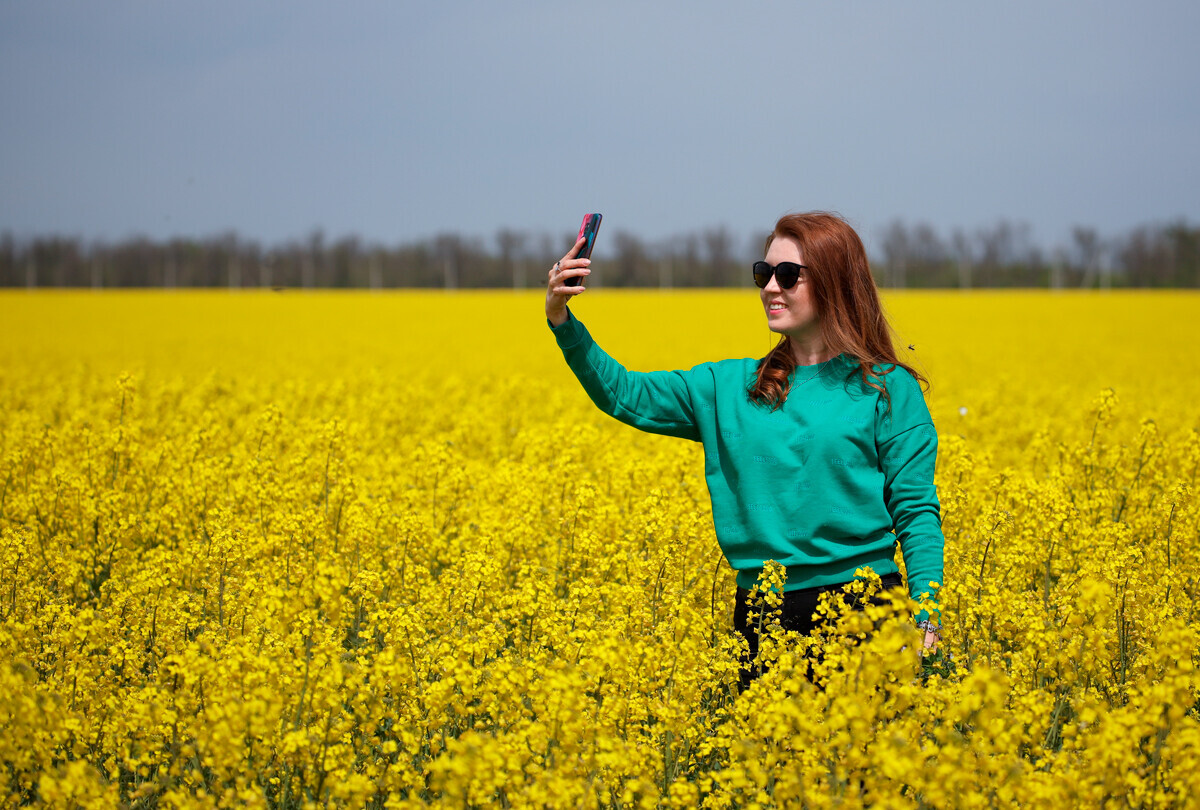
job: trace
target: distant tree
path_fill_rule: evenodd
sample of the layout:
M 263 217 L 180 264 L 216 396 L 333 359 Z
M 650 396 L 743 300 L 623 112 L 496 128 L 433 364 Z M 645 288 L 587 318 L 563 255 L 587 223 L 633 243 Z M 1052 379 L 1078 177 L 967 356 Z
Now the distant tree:
M 1000 221 L 996 225 L 979 229 L 976 233 L 980 266 L 989 284 L 994 285 L 1001 280 L 999 273 L 1000 269 L 1010 262 L 1014 251 L 1012 246 L 1013 240 L 1012 229 L 1008 221 Z
M 1133 286 L 1164 287 L 1200 287 L 1200 228 L 1190 227 L 1182 221 L 1164 226 L 1150 225 L 1138 227 L 1116 242 L 1113 252 L 1115 264 L 1124 274 L 1129 284 Z
M 219 244 L 218 251 L 219 259 L 224 266 L 221 270 L 229 289 L 240 289 L 242 285 L 242 269 L 240 252 L 242 248 L 235 232 L 230 231 L 219 237 Z
M 382 270 L 383 262 L 383 250 L 376 248 L 370 252 L 368 260 L 368 287 L 373 291 L 377 291 L 383 288 L 383 274 Z
M 698 236 L 694 233 L 686 233 L 679 236 L 675 242 L 680 250 L 674 263 L 676 270 L 673 275 L 675 285 L 683 287 L 697 287 L 704 286 L 706 282 L 703 274 L 700 253 L 700 244 Z
M 1094 228 L 1082 226 L 1074 226 L 1071 232 L 1074 263 L 1079 270 L 1081 279 L 1080 286 L 1085 289 L 1090 288 L 1095 284 L 1100 268 L 1103 246 L 1098 234 Z
M 1050 288 L 1054 290 L 1062 289 L 1065 285 L 1065 275 L 1067 259 L 1066 251 L 1061 248 L 1056 248 L 1052 254 L 1050 269 L 1049 284 Z
M 921 222 L 912 227 L 908 241 L 909 257 L 909 283 L 915 286 L 925 287 L 936 286 L 950 286 L 953 276 L 949 251 L 932 226 L 927 223 Z
M 894 288 L 905 288 L 907 281 L 907 270 L 911 252 L 911 241 L 907 230 L 903 223 L 897 219 L 890 224 L 885 231 L 882 240 L 882 245 L 887 271 L 887 277 L 888 285 Z
M 35 251 L 31 250 L 27 252 L 25 263 L 26 270 L 25 273 L 25 283 L 27 288 L 34 288 L 38 286 L 37 277 L 37 257 Z
M 448 290 L 455 289 L 459 286 L 459 265 L 463 251 L 462 238 L 456 234 L 445 233 L 436 237 L 434 241 L 434 253 L 442 271 L 443 287 Z
M 549 270 L 554 263 L 562 254 L 556 254 L 554 237 L 547 233 L 543 233 L 533 238 L 529 251 L 529 257 L 535 268 L 532 274 L 532 279 L 535 286 L 544 286 L 548 283 Z
M 0 234 L 0 287 L 12 287 L 18 285 L 17 270 L 18 251 L 16 241 L 11 233 L 7 230 Z
M 301 286 L 305 289 L 310 289 L 320 284 L 324 287 L 325 282 L 323 269 L 324 263 L 324 235 L 322 229 L 313 229 L 301 254 Z
M 274 270 L 275 271 L 276 256 L 274 251 L 268 251 L 262 255 L 259 265 L 258 274 L 260 287 L 267 288 L 272 288 L 275 284 Z
M 526 285 L 526 246 L 528 239 L 526 234 L 511 229 L 501 229 L 496 235 L 496 240 L 500 253 L 500 261 L 503 269 L 511 275 L 513 289 L 524 289 Z
M 10 232 L 0 233 L 0 286 L 125 287 L 369 287 L 520 287 L 536 282 L 574 244 L 575 232 L 527 233 L 502 228 L 491 242 L 452 233 L 393 246 L 368 245 L 352 234 L 329 245 L 321 229 L 314 229 L 306 238 L 266 248 L 231 231 L 205 238 L 179 237 L 157 241 L 138 236 L 114 243 L 84 243 L 73 237 L 47 236 L 17 240 Z M 1200 287 L 1200 229 L 1183 222 L 1140 226 L 1117 238 L 1103 239 L 1093 227 L 1075 226 L 1069 244 L 1045 250 L 1033 243 L 1029 225 L 1002 220 L 969 236 L 955 228 L 946 241 L 927 222 L 908 225 L 897 218 L 881 236 L 882 258 L 870 262 L 879 284 L 900 287 L 1075 286 Z M 604 238 L 606 258 L 597 258 L 589 284 L 655 285 L 661 288 L 750 285 L 749 263 L 761 258 L 765 233 L 756 232 L 740 246 L 725 228 L 713 227 L 647 243 L 634 233 L 617 231 Z
M 974 253 L 971 242 L 964 232 L 956 228 L 953 232 L 951 238 L 951 249 L 957 271 L 959 289 L 966 289 L 972 288 L 972 271 L 974 263 Z
M 674 277 L 679 249 L 677 237 L 668 237 L 655 243 L 651 249 L 658 287 L 663 290 L 671 289 L 674 285 Z
M 104 248 L 102 244 L 98 243 L 93 245 L 89 252 L 88 264 L 90 279 L 90 285 L 95 291 L 105 287 L 104 270 L 105 266 L 103 257 L 104 255 Z
M 455 289 L 459 287 L 479 287 L 498 286 L 507 282 L 497 271 L 498 263 L 494 262 L 486 254 L 478 240 L 470 239 L 454 233 L 443 233 L 434 238 L 432 249 L 432 254 L 441 272 L 442 286 L 446 289 Z
M 1166 226 L 1163 232 L 1170 249 L 1171 270 L 1169 274 L 1171 286 L 1188 287 L 1200 286 L 1200 228 L 1190 228 L 1183 220 Z
M 615 286 L 635 286 L 643 276 L 650 276 L 645 270 L 648 266 L 647 252 L 644 244 L 638 237 L 627 231 L 615 230 L 612 235 L 612 243 L 615 255 L 609 270 L 605 274 L 605 283 Z
M 979 229 L 976 233 L 978 265 L 982 282 L 986 286 L 1005 286 L 1022 285 L 1029 286 L 1036 283 L 1036 273 L 1040 270 L 1041 260 L 1032 244 L 1030 227 L 1024 223 L 1014 223 L 1002 218 L 993 226 Z
M 163 249 L 162 275 L 164 288 L 173 289 L 179 286 L 179 265 L 178 253 L 175 245 L 168 243 Z
M 352 235 L 342 238 L 333 244 L 328 253 L 328 260 L 330 268 L 330 283 L 332 287 L 341 288 L 362 286 L 362 249 L 359 237 Z
M 707 270 L 704 274 L 704 286 L 724 286 L 733 281 L 735 270 L 733 266 L 733 260 L 734 246 L 732 236 L 724 226 L 712 228 L 706 228 L 701 235 L 701 242 L 704 248 L 707 266 Z

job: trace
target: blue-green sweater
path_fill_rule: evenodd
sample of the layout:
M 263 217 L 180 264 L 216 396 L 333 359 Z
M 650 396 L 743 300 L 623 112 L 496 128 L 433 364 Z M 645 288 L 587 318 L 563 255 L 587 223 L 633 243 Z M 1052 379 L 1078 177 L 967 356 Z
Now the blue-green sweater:
M 716 535 L 741 587 L 751 588 L 767 559 L 787 566 L 786 590 L 852 581 L 856 569 L 867 565 L 880 575 L 897 572 L 894 547 L 901 545 L 911 597 L 936 593 L 928 584 L 942 581 L 944 540 L 934 479 L 938 438 L 918 383 L 904 368 L 896 367 L 878 377 L 890 395 L 890 405 L 877 389 L 862 384 L 858 362 L 843 354 L 821 366 L 798 366 L 786 402 L 778 411 L 752 401 L 747 393 L 756 376 L 758 360 L 749 358 L 703 363 L 685 371 L 631 372 L 602 350 L 568 309 L 568 321 L 552 330 L 567 362 L 595 404 L 607 414 L 641 430 L 702 442 Z

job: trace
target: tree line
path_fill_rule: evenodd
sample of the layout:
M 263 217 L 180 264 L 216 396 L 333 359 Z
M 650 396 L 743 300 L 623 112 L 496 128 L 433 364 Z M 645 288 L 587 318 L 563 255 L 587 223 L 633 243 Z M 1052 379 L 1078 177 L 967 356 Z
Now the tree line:
M 0 287 L 96 287 L 369 288 L 523 288 L 544 286 L 547 269 L 574 243 L 574 231 L 557 235 L 502 229 L 490 239 L 448 233 L 391 247 L 351 236 L 330 240 L 318 229 L 302 239 L 268 247 L 231 232 L 203 239 L 178 238 L 159 241 L 137 237 L 113 243 L 93 242 L 58 235 L 19 239 L 8 233 L 0 234 Z M 944 236 L 928 224 L 894 221 L 880 233 L 871 265 L 881 288 L 1047 287 L 1051 288 L 1200 287 L 1200 229 L 1182 222 L 1141 226 L 1115 238 L 1103 238 L 1093 227 L 1074 227 L 1069 244 L 1047 250 L 1035 244 L 1028 224 L 1005 221 L 969 232 L 957 228 Z M 750 263 L 761 257 L 765 233 L 739 239 L 722 226 L 651 242 L 619 228 L 600 235 L 607 244 L 596 255 L 588 285 L 673 288 L 751 286 Z

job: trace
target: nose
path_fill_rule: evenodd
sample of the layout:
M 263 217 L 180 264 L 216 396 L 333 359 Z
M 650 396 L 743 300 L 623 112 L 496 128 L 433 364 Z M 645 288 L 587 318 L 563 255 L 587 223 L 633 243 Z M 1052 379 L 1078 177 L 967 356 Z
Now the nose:
M 782 292 L 782 288 L 779 285 L 776 277 L 773 272 L 772 275 L 767 284 L 763 289 L 764 292 L 769 293 L 778 293 Z

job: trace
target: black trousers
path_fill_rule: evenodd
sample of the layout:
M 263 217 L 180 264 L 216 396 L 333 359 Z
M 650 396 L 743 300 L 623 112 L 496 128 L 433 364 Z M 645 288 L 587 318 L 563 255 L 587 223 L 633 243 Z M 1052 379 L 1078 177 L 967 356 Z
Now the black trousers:
M 823 622 L 813 616 L 821 593 L 841 590 L 847 582 L 788 591 L 783 594 L 780 622 L 784 629 L 807 635 Z M 739 587 L 737 591 L 734 618 L 735 627 L 748 641 L 748 653 L 742 660 L 740 675 L 739 691 L 744 691 L 758 674 L 752 664 L 758 653 L 759 645 L 757 628 L 749 622 L 749 591 Z M 881 576 L 881 591 L 903 584 L 903 580 L 899 572 Z M 847 603 L 852 609 L 861 610 L 864 606 L 861 596 L 854 594 L 846 594 Z M 886 603 L 877 593 L 870 601 L 878 606 Z M 811 660 L 805 674 L 812 680 Z

